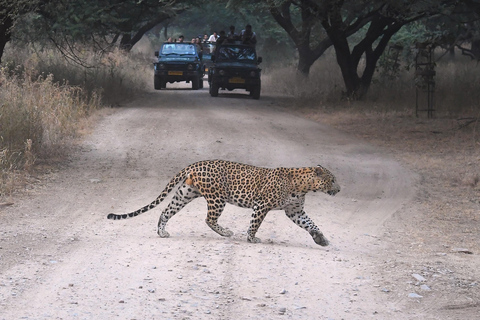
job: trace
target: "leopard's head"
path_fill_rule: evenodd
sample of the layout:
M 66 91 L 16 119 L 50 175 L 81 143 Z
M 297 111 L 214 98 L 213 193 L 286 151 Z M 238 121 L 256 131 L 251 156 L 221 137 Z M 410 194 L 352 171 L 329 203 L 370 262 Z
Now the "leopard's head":
M 312 190 L 316 192 L 317 190 L 333 196 L 340 192 L 340 186 L 337 181 L 335 176 L 327 169 L 319 165 L 314 168 L 315 175 L 314 180 L 314 186 Z
M 325 168 L 320 165 L 316 167 L 302 168 L 297 169 L 292 172 L 292 176 L 294 181 L 295 187 L 297 191 L 305 193 L 311 191 L 321 191 L 332 196 L 336 194 L 340 191 L 340 187 L 336 180 L 335 176 L 331 172 Z

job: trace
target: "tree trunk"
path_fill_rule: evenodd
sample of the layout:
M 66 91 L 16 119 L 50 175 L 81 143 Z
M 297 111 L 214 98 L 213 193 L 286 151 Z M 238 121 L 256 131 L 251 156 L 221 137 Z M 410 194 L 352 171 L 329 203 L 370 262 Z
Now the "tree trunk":
M 124 52 L 129 52 L 133 46 L 131 43 L 131 39 L 132 39 L 131 35 L 128 33 L 124 33 L 121 37 L 120 43 L 119 46 L 120 49 L 126 51 Z
M 11 39 L 11 28 L 13 25 L 13 20 L 8 16 L 3 16 L 5 17 L 0 17 L 0 64 L 4 51 L 4 49 L 6 45 Z
M 287 33 L 293 41 L 298 51 L 299 59 L 297 69 L 301 75 L 308 76 L 312 65 L 332 44 L 329 38 L 321 39 L 319 43 L 312 47 L 312 42 L 310 38 L 312 31 L 312 29 L 317 22 L 317 18 L 305 7 L 302 7 L 302 14 L 301 12 L 302 21 L 300 29 L 297 28 L 292 21 L 292 18 L 290 14 L 290 9 L 293 4 L 292 1 L 285 1 L 280 5 L 272 4 L 269 9 L 270 13 L 276 21 Z
M 297 69 L 302 75 L 307 76 L 309 75 L 310 69 L 316 59 L 313 56 L 311 50 L 307 47 L 309 46 L 299 46 L 297 47 L 299 58 L 297 68 Z

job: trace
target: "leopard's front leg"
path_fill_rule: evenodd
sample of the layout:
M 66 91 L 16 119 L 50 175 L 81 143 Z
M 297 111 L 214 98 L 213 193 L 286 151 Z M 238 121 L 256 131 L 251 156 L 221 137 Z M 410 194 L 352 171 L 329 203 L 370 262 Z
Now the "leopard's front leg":
M 304 211 L 302 206 L 297 207 L 289 207 L 285 209 L 286 215 L 295 223 L 302 228 L 309 232 L 313 239 L 316 244 L 323 246 L 328 246 L 329 242 L 320 230 Z

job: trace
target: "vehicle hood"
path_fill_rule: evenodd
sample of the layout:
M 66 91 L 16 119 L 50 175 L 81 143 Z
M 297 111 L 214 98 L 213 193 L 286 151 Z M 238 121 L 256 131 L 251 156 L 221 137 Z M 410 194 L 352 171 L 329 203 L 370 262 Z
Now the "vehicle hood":
M 226 61 L 227 62 L 216 62 L 215 65 L 216 68 L 233 68 L 252 69 L 258 69 L 258 68 L 257 64 L 253 63 L 238 62 L 234 61 L 230 62 Z
M 191 57 L 185 56 L 169 56 L 167 57 L 162 57 L 158 59 L 158 61 L 159 63 L 164 62 L 196 62 L 201 61 L 196 57 L 189 56 Z

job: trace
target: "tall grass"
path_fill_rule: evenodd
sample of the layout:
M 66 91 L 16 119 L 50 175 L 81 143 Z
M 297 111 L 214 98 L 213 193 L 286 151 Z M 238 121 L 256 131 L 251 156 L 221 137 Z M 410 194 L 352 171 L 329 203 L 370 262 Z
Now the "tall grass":
M 87 48 L 67 56 L 63 55 L 53 48 L 44 47 L 40 49 L 31 44 L 30 46 L 20 48 L 12 46 L 7 51 L 4 64 L 10 68 L 19 68 L 27 70 L 35 70 L 36 73 L 52 75 L 54 82 L 61 82 L 80 87 L 88 94 L 95 92 L 101 93 L 102 102 L 106 105 L 117 105 L 133 98 L 135 94 L 142 91 L 151 86 L 153 75 L 152 62 L 140 54 L 128 54 L 119 50 L 101 53 L 97 53 Z
M 79 133 L 79 124 L 94 111 L 104 106 L 118 105 L 133 98 L 135 94 L 147 88 L 146 69 L 151 69 L 151 64 L 141 58 L 116 51 L 100 55 L 96 55 L 86 50 L 82 54 L 83 65 L 73 63 L 53 49 L 37 50 L 33 47 L 21 48 L 10 47 L 5 56 L 3 66 L 0 70 L 0 194 L 4 196 L 14 190 L 21 180 L 22 175 L 33 169 L 36 159 L 48 159 L 68 149 L 70 139 Z
M 100 96 L 93 92 L 88 98 L 82 88 L 53 82 L 53 75 L 35 77 L 26 71 L 19 74 L 11 74 L 4 67 L 0 72 L 0 166 L 1 174 L 0 189 L 4 192 L 13 188 L 12 175 L 17 175 L 20 170 L 31 170 L 36 157 L 48 157 L 48 154 L 57 149 L 70 137 L 75 136 L 78 122 L 100 106 Z

